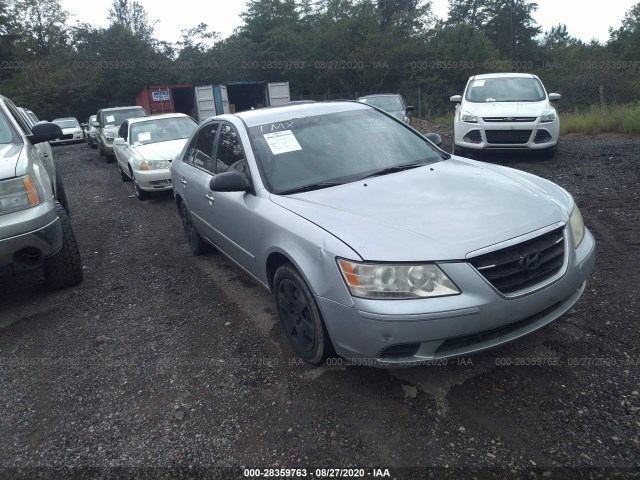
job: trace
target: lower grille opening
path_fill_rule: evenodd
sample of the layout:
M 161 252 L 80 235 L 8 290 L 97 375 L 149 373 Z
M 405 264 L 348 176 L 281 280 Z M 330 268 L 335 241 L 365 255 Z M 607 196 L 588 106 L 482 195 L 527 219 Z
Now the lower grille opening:
M 534 139 L 534 143 L 536 143 L 536 144 L 549 142 L 552 138 L 551 134 L 546 130 L 545 129 L 541 129 L 539 130 L 538 130 Z
M 463 140 L 470 143 L 481 143 L 482 141 L 481 134 L 480 130 L 472 130 L 468 132 L 464 136 Z
M 487 142 L 493 144 L 523 144 L 529 142 L 533 130 L 486 130 L 485 134 L 487 138 Z
M 411 357 L 415 355 L 420 347 L 420 343 L 414 343 L 410 344 L 406 344 L 391 346 L 384 350 L 380 356 L 382 358 L 394 359 L 401 358 Z
M 567 299 L 565 298 L 559 302 L 531 316 L 519 321 L 503 326 L 468 335 L 449 339 L 442 343 L 436 351 L 435 354 L 443 353 L 471 347 L 475 345 L 495 339 L 521 329 L 525 328 L 529 325 L 534 323 L 541 319 L 564 303 Z

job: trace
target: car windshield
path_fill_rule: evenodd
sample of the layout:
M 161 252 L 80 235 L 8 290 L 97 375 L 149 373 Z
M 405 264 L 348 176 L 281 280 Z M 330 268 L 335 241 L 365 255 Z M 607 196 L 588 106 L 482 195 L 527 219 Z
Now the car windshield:
M 474 79 L 467 89 L 466 98 L 468 101 L 476 103 L 495 102 L 538 102 L 544 100 L 546 96 L 544 89 L 540 81 L 536 78 L 516 77 L 502 77 L 498 78 Z
M 174 117 L 147 121 L 132 124 L 130 130 L 130 142 L 134 145 L 141 145 L 189 138 L 191 134 L 197 127 L 197 123 L 189 117 Z
M 52 122 L 58 125 L 62 128 L 79 128 L 79 124 L 74 120 L 55 120 Z
M 270 189 L 275 193 L 289 193 L 309 187 L 351 182 L 386 170 L 410 166 L 420 166 L 439 161 L 445 157 L 427 141 L 401 124 L 373 109 L 366 109 L 296 118 L 252 127 L 249 132 L 256 149 L 258 158 Z
M 377 97 L 366 97 L 360 100 L 365 103 L 372 105 L 389 112 L 400 111 L 405 110 L 399 97 L 395 96 L 379 96 Z
M 143 117 L 147 116 L 146 112 L 141 108 L 136 108 L 136 109 L 109 111 L 103 112 L 104 126 L 118 126 L 122 124 L 125 120 L 132 118 L 136 118 Z

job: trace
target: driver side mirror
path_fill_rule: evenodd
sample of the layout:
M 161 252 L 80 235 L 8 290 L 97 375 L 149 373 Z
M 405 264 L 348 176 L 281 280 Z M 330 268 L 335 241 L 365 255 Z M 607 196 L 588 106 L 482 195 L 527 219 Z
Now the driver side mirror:
M 437 146 L 440 147 L 442 143 L 442 139 L 440 135 L 436 133 L 428 133 L 425 135 L 427 139 Z
M 64 135 L 60 126 L 56 124 L 48 122 L 43 122 L 35 125 L 31 128 L 32 134 L 27 136 L 30 142 L 35 145 L 36 144 L 56 139 Z
M 413 106 L 407 106 L 406 108 L 406 112 L 413 112 L 415 109 L 415 107 Z
M 236 170 L 232 170 L 230 171 L 224 172 L 213 176 L 210 182 L 210 190 L 216 192 L 245 192 L 250 191 L 251 187 L 244 174 Z
M 126 143 L 125 139 L 121 137 L 116 137 L 114 140 L 114 146 L 117 145 L 125 145 Z

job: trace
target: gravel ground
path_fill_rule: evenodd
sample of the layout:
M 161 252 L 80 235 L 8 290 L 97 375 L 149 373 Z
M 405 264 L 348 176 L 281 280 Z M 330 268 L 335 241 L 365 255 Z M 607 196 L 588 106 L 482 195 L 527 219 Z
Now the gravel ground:
M 299 362 L 278 325 L 271 296 L 219 253 L 195 258 L 189 252 L 171 195 L 161 195 L 143 203 L 134 198 L 131 183 L 121 183 L 117 169 L 84 145 L 57 147 L 53 151 L 66 186 L 72 221 L 85 265 L 85 281 L 77 288 L 48 292 L 39 273 L 0 281 L 0 478 L 54 477 L 145 478 L 243 476 L 239 468 L 307 468 L 307 478 L 317 476 L 316 468 L 358 467 L 370 478 L 376 468 L 387 468 L 392 477 L 473 478 L 640 478 L 640 355 L 639 312 L 640 220 L 638 210 L 640 141 L 621 139 L 564 139 L 554 161 L 523 155 L 500 155 L 489 160 L 538 174 L 572 191 L 598 243 L 597 267 L 581 300 L 570 313 L 541 331 L 502 348 L 443 365 L 390 371 L 363 367 L 327 366 L 315 368 Z

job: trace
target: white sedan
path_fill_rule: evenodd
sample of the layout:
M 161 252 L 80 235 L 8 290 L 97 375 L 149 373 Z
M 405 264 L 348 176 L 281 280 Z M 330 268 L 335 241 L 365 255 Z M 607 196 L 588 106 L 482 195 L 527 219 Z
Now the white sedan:
M 554 93 L 548 94 L 537 75 L 521 73 L 495 73 L 472 76 L 468 82 L 463 95 L 454 95 L 449 99 L 457 104 L 454 117 L 454 132 L 453 149 L 455 154 L 462 155 L 466 152 L 490 149 L 497 150 L 533 150 L 550 157 L 554 155 L 557 147 L 560 122 L 556 111 L 551 102 L 560 99 L 560 94 Z
M 66 117 L 64 118 L 58 118 L 53 120 L 52 123 L 59 125 L 62 130 L 62 136 L 57 139 L 49 141 L 50 145 L 60 145 L 70 143 L 79 143 L 83 141 L 83 132 L 79 123 L 75 117 Z
M 114 141 L 114 151 L 121 177 L 124 182 L 132 181 L 135 195 L 140 200 L 146 199 L 154 192 L 172 189 L 171 176 L 169 168 L 172 160 L 181 152 L 188 138 L 197 127 L 197 123 L 190 117 L 183 114 L 177 113 L 129 119 L 123 122 L 118 132 L 118 136 Z

